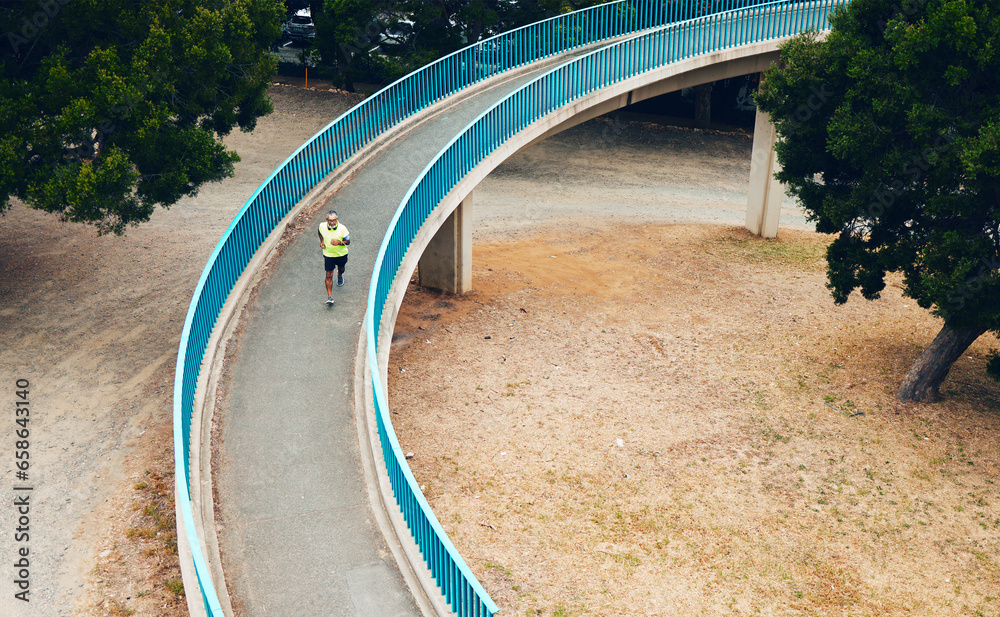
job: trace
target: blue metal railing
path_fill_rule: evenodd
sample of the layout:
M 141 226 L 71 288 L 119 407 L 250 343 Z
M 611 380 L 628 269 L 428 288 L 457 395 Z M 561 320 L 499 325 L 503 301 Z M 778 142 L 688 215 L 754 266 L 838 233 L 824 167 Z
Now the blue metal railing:
M 225 300 L 258 247 L 293 206 L 333 170 L 364 149 L 374 139 L 422 109 L 477 82 L 549 56 L 657 24 L 658 16 L 648 11 L 629 10 L 634 4 L 622 0 L 538 22 L 485 40 L 443 58 L 394 83 L 337 118 L 296 151 L 274 171 L 243 206 L 212 253 L 196 287 L 182 331 L 175 374 L 173 424 L 179 523 L 184 525 L 205 610 L 214 617 L 223 615 L 215 588 L 201 549 L 201 540 L 197 535 L 191 501 L 190 474 L 191 425 L 196 387 L 208 341 Z
M 367 350 L 380 437 L 393 488 L 408 523 L 427 562 L 452 607 L 460 614 L 491 614 L 495 609 L 432 513 L 404 459 L 392 427 L 377 359 L 380 328 L 387 298 L 406 253 L 427 218 L 459 181 L 506 141 L 536 121 L 594 91 L 687 58 L 742 45 L 781 38 L 809 28 L 825 29 L 830 11 L 849 0 L 830 0 L 810 3 L 773 2 L 716 14 L 677 23 L 610 45 L 552 69 L 501 100 L 466 127 L 429 163 L 403 200 L 382 243 L 371 282 L 366 320 Z M 470 612 L 458 611 L 470 598 L 474 605 Z M 455 581 L 450 574 L 461 571 L 466 581 Z
M 195 392 L 207 344 L 226 299 L 257 249 L 278 223 L 323 178 L 364 149 L 372 141 L 417 112 L 481 80 L 572 49 L 695 17 L 700 12 L 714 12 L 765 5 L 757 0 L 621 0 L 553 18 L 493 37 L 440 59 L 389 86 L 348 111 L 311 138 L 274 171 L 244 205 L 212 253 L 195 289 L 180 339 L 174 387 L 174 441 L 179 523 L 184 525 L 205 610 L 214 617 L 223 614 L 195 527 L 190 484 L 191 425 Z M 416 185 L 407 199 L 419 205 L 408 210 L 404 222 L 397 211 L 392 234 L 387 234 L 372 283 L 379 310 L 373 323 L 371 298 L 368 317 L 377 332 L 389 286 L 403 255 L 429 211 L 456 182 L 455 172 L 467 173 L 487 153 L 523 127 L 522 107 L 531 110 L 531 118 L 540 117 L 565 97 L 557 90 L 550 92 L 521 90 L 503 109 L 489 117 L 489 128 L 502 130 L 502 139 L 480 129 L 475 140 L 456 138 L 428 176 L 436 180 Z M 424 500 L 400 452 L 389 422 L 384 418 L 385 396 L 375 367 L 375 396 L 379 411 L 378 429 L 394 492 L 428 564 L 449 602 L 459 615 L 490 615 L 497 609 L 454 549 Z M 581 73 L 575 85 L 592 90 L 626 67 L 637 67 L 650 60 L 646 49 L 641 60 L 627 55 L 622 47 L 614 61 L 630 60 L 619 68 L 599 63 L 595 55 L 574 64 Z M 697 41 L 662 40 L 662 52 L 703 48 L 705 30 L 686 26 Z M 742 30 L 761 36 L 775 27 L 766 13 L 759 13 Z M 393 245 L 386 258 L 386 242 Z M 369 351 L 376 350 L 369 335 Z

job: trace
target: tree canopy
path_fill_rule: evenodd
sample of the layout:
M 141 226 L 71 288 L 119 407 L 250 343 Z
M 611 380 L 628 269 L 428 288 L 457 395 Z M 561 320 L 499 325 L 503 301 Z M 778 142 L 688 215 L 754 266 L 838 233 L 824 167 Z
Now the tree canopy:
M 310 5 L 317 25 L 315 47 L 320 56 L 320 67 L 348 90 L 353 90 L 355 81 L 370 79 L 388 82 L 465 46 L 508 30 L 532 23 L 553 15 L 603 3 L 610 0 L 311 0 Z
M 372 52 L 378 45 L 382 34 L 386 28 L 385 19 L 379 17 L 379 3 L 374 0 L 325 0 L 312 3 L 312 14 L 316 24 L 316 37 L 314 46 L 321 59 L 321 67 L 324 72 L 330 72 L 335 79 L 348 90 L 354 91 L 354 82 L 363 78 Z
M 898 395 L 903 400 L 933 401 L 952 363 L 984 332 L 1000 333 L 1000 31 L 1000 6 L 993 0 L 854 0 L 831 18 L 832 28 L 825 40 L 810 32 L 783 45 L 780 65 L 769 69 L 755 101 L 771 116 L 781 141 L 775 146 L 782 170 L 776 175 L 799 200 L 820 233 L 838 234 L 828 248 L 828 285 L 837 303 L 844 303 L 855 289 L 866 299 L 879 298 L 888 272 L 903 273 L 903 292 L 944 321 L 943 329 L 905 376 Z
M 170 206 L 186 195 L 194 195 L 202 184 L 231 176 L 238 156 L 220 142 L 235 127 L 252 131 L 258 118 L 273 110 L 265 94 L 276 65 L 268 50 L 279 35 L 284 10 L 282 0 L 33 0 L 17 0 L 0 3 L 0 31 L 5 33 L 0 52 L 0 213 L 9 208 L 12 196 L 25 201 L 29 206 L 59 214 L 64 220 L 94 224 L 102 232 L 122 233 L 127 226 L 148 220 L 156 205 Z

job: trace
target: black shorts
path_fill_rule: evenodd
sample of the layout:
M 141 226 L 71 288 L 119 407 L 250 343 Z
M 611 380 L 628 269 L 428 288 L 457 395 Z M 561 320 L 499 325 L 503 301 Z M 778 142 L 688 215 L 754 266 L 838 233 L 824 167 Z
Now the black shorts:
M 325 268 L 327 272 L 331 272 L 337 269 L 345 267 L 348 260 L 348 255 L 339 256 L 337 257 L 332 257 L 324 255 Z

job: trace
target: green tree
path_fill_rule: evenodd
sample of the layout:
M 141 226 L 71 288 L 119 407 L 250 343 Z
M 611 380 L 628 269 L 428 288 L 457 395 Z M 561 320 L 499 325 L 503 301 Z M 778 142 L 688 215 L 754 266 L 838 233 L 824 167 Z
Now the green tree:
M 513 21 L 520 10 L 519 5 L 534 6 L 535 2 L 515 3 L 499 0 L 405 0 L 398 5 L 409 24 L 406 30 L 406 47 L 422 61 L 430 61 L 446 55 L 461 48 L 522 24 Z
M 602 3 L 609 0 L 311 0 L 310 4 L 317 26 L 315 48 L 321 57 L 321 66 L 348 90 L 354 91 L 355 82 L 365 79 L 392 80 L 461 48 L 505 31 L 538 21 L 555 14 Z
M 780 140 L 776 147 L 782 170 L 776 175 L 801 202 L 821 233 L 838 234 L 828 248 L 828 284 L 836 303 L 844 303 L 855 289 L 867 300 L 879 298 L 889 271 L 903 274 L 903 292 L 944 321 L 941 331 L 910 368 L 898 390 L 900 400 L 932 401 L 955 360 L 984 332 L 1000 333 L 1000 57 L 1000 6 L 993 0 L 855 0 L 832 17 L 832 29 L 824 41 L 814 33 L 800 36 L 782 46 L 781 65 L 768 70 L 756 99 L 760 108 L 772 115 Z M 990 372 L 1000 363 L 994 356 Z
M 355 82 L 363 77 L 365 69 L 373 58 L 373 51 L 378 45 L 382 34 L 385 30 L 387 15 L 380 16 L 384 4 L 373 0 L 323 0 L 312 4 L 313 15 L 316 23 L 316 35 L 314 46 L 321 58 L 323 66 L 332 72 L 335 79 L 348 91 L 355 92 Z
M 94 224 L 100 232 L 122 233 L 129 225 L 147 221 L 158 203 L 166 208 L 186 195 L 195 195 L 202 184 L 231 176 L 238 154 L 227 150 L 220 140 L 236 126 L 246 131 L 254 129 L 257 118 L 273 110 L 265 94 L 276 64 L 267 50 L 279 36 L 283 7 L 281 0 L 17 0 L 0 3 L 0 72 L 0 212 L 7 211 L 14 196 L 35 208 L 59 214 L 63 220 Z
M 448 54 L 456 50 L 502 32 L 523 26 L 555 15 L 603 3 L 610 0 L 536 0 L 524 1 L 502 0 L 402 0 L 396 6 L 409 24 L 404 31 L 408 52 L 423 61 L 429 61 Z

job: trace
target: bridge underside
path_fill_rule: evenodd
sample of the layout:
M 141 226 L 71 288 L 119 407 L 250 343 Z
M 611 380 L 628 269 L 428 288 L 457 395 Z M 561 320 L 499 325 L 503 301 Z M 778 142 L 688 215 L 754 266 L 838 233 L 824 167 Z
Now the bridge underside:
M 764 71 L 780 58 L 776 46 L 783 41 L 776 41 L 770 49 L 726 59 L 718 58 L 719 54 L 692 59 L 681 70 L 647 83 L 630 83 L 596 92 L 553 115 L 559 118 L 549 121 L 543 131 L 525 142 L 502 148 L 500 159 L 491 161 L 490 170 L 521 150 L 584 122 L 641 101 L 690 87 Z M 448 212 L 439 213 L 437 226 L 430 220 L 425 227 L 434 230 L 433 236 L 424 240 L 426 247 L 419 254 L 419 284 L 457 294 L 471 290 L 471 217 L 472 187 L 468 187 Z M 773 176 L 777 166 L 774 150 L 775 130 L 768 117 L 758 110 L 755 124 L 745 227 L 754 234 L 767 238 L 776 237 L 783 190 Z M 471 174 L 477 185 L 487 173 Z M 462 184 L 454 191 L 461 192 Z

